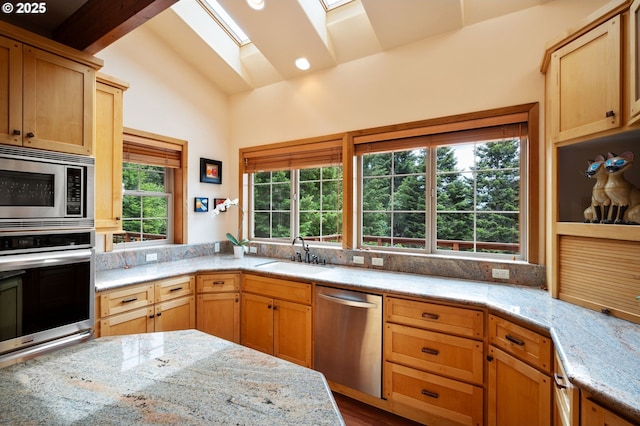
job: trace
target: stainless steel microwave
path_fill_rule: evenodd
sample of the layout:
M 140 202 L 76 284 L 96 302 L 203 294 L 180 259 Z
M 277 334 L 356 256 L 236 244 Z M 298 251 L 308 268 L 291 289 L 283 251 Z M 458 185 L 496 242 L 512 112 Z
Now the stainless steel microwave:
M 95 159 L 91 157 L 10 146 L 0 146 L 0 231 L 9 231 L 27 229 L 57 229 L 62 228 L 70 229 L 94 228 L 94 181 Z

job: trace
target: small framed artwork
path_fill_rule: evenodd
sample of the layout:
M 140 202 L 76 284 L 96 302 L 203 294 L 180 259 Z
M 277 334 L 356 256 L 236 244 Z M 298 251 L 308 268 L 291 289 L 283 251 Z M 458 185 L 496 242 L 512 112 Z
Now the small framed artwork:
M 208 210 L 208 198 L 202 197 L 195 197 L 194 202 L 194 212 L 207 212 Z
M 217 207 L 217 206 L 222 204 L 227 200 L 224 198 L 214 198 L 214 200 L 213 204 L 214 204 L 213 208 Z M 225 212 L 226 211 L 226 207 L 222 207 L 218 210 L 221 212 Z
M 217 184 L 222 184 L 222 162 L 220 161 L 212 160 L 204 158 L 200 158 L 200 182 L 212 183 Z

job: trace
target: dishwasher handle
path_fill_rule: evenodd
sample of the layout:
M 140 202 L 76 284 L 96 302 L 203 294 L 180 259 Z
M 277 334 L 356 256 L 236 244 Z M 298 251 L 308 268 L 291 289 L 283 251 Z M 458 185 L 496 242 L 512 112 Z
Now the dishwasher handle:
M 373 308 L 377 308 L 377 304 L 369 302 L 361 301 L 356 301 L 342 298 L 325 294 L 320 293 L 318 296 L 331 302 L 344 305 L 353 307 L 366 308 L 370 309 Z

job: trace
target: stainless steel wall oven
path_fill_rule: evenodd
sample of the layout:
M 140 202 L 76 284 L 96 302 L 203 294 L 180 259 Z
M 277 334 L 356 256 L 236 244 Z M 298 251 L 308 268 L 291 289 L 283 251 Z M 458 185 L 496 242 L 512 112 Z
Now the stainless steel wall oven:
M 10 364 L 51 349 L 91 338 L 94 324 L 94 304 L 95 282 L 94 249 L 95 235 L 93 230 L 40 231 L 0 233 L 0 367 Z

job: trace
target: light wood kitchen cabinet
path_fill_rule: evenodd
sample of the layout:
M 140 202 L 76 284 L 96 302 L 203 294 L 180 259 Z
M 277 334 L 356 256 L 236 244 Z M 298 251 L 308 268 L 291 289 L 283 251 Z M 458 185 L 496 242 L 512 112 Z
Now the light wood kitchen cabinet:
M 483 424 L 484 364 L 484 311 L 475 310 L 386 296 L 385 301 L 384 348 L 384 394 L 396 413 L 427 424 L 452 425 L 469 425 L 478 426 Z
M 96 133 L 94 150 L 95 160 L 95 175 L 100 178 L 96 180 L 95 201 L 95 224 L 96 232 L 118 232 L 122 230 L 122 159 L 123 129 L 123 92 L 128 89 L 128 84 L 106 75 L 98 74 L 96 78 L 96 100 L 95 117 Z
M 96 297 L 96 337 L 103 336 L 144 333 L 158 331 L 168 331 L 195 328 L 195 303 L 194 288 L 195 278 L 191 276 L 182 276 L 153 282 L 129 286 L 99 293 Z
M 311 285 L 303 283 L 295 282 L 249 274 L 244 274 L 242 280 L 241 333 L 241 341 L 243 345 L 307 367 L 312 367 L 312 326 Z
M 196 276 L 197 296 L 197 308 L 196 329 L 236 343 L 240 343 L 240 274 L 221 274 L 200 274 Z
M 556 352 L 554 358 L 554 425 L 559 426 L 578 426 L 580 423 L 580 390 L 572 384 L 567 378 L 564 368 Z
M 621 26 L 621 17 L 618 15 L 559 49 L 552 54 L 548 76 L 548 93 L 550 105 L 549 120 L 552 142 L 559 142 L 619 127 L 622 119 L 621 76 L 622 63 Z
M 0 64 L 4 87 L 0 96 L 0 142 L 13 145 L 84 155 L 92 155 L 94 124 L 95 72 L 103 63 L 79 52 L 74 53 L 74 60 L 64 56 L 65 50 L 50 41 L 42 41 L 43 49 L 22 42 L 18 39 L 0 36 Z M 0 33 L 8 32 L 11 26 L 4 24 L 0 27 Z M 30 42 L 41 39 L 30 35 Z M 78 57 L 85 58 L 83 62 L 76 61 Z
M 634 0 L 631 5 L 629 11 L 629 87 L 630 115 L 630 122 L 637 122 L 640 118 L 640 0 Z
M 635 424 L 618 415 L 594 401 L 587 392 L 582 392 L 581 407 L 581 426 L 632 426 Z
M 528 329 L 493 315 L 489 315 L 489 324 L 488 375 L 488 425 L 495 426 L 510 424 L 542 426 L 551 424 L 552 416 L 551 358 L 552 348 L 551 339 Z

